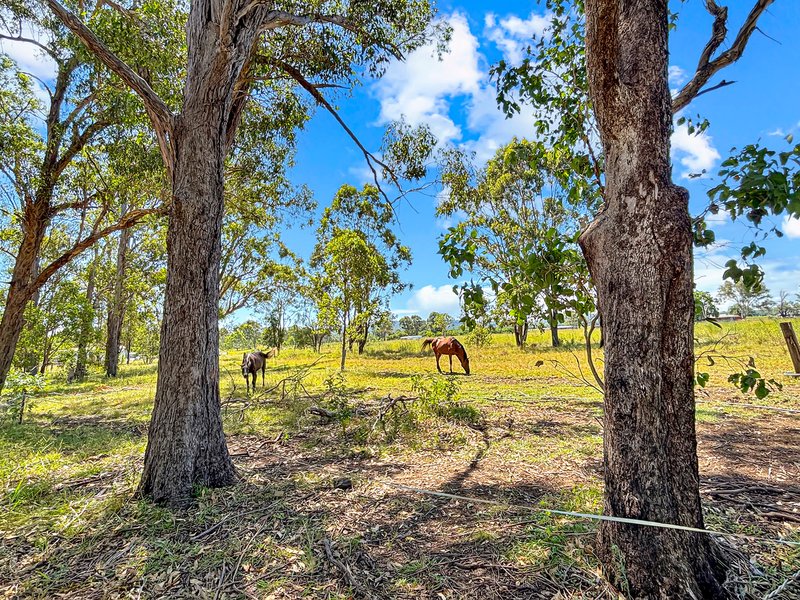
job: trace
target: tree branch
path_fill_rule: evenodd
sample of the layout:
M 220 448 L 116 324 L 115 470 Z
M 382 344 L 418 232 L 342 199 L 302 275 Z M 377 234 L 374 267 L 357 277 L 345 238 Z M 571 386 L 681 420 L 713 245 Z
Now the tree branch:
M 102 121 L 95 121 L 86 127 L 80 134 L 74 135 L 71 143 L 62 156 L 57 161 L 54 167 L 54 176 L 58 177 L 74 158 L 86 145 L 91 139 L 95 135 L 110 125 L 110 123 Z
M 8 35 L 4 34 L 0 34 L 0 40 L 16 41 L 31 44 L 37 47 L 51 57 L 54 61 L 58 62 L 59 60 L 58 56 L 49 48 L 35 39 L 23 37 L 21 34 L 17 36 Z
M 697 96 L 701 94 L 724 86 L 718 85 L 702 92 L 702 88 L 715 73 L 735 62 L 741 57 L 752 33 L 756 28 L 758 19 L 775 0 L 757 0 L 745 21 L 742 25 L 733 43 L 729 49 L 712 59 L 714 54 L 725 40 L 727 33 L 727 7 L 720 7 L 715 0 L 705 0 L 707 10 L 714 18 L 711 37 L 701 53 L 696 72 L 692 78 L 672 100 L 672 110 L 673 114 L 684 108 Z
M 66 128 L 70 126 L 78 117 L 83 110 L 98 97 L 96 91 L 93 91 L 76 103 L 73 109 L 63 122 L 63 126 Z
M 156 93 L 147 82 L 128 65 L 114 54 L 76 15 L 66 8 L 56 0 L 46 0 L 48 5 L 65 26 L 70 29 L 103 64 L 118 76 L 141 98 L 156 131 L 162 155 L 168 170 L 172 172 L 173 157 L 168 138 L 172 133 L 174 126 L 174 115 L 166 104 Z
M 40 271 L 39 275 L 31 284 L 33 292 L 40 289 L 52 275 L 99 240 L 113 233 L 136 225 L 150 215 L 164 215 L 168 211 L 165 206 L 149 209 L 139 209 L 131 211 L 122 216 L 116 223 L 107 227 L 93 230 L 91 234 L 78 241 L 68 250 Z
M 376 157 L 367 149 L 334 108 L 312 83 L 305 79 L 300 71 L 286 62 L 275 59 L 268 59 L 271 64 L 283 70 L 303 88 L 321 105 L 331 114 L 361 151 L 373 176 L 376 186 L 387 203 L 391 203 L 380 184 L 378 174 L 372 162 L 383 168 L 396 186 L 400 188 L 399 182 L 390 167 Z

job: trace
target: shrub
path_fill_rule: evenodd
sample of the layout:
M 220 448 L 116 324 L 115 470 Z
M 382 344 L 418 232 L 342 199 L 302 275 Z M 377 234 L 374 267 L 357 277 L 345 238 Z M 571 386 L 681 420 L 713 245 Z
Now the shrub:
M 39 374 L 32 374 L 20 369 L 12 369 L 7 378 L 3 394 L 4 403 L 0 404 L 0 408 L 4 413 L 4 418 L 8 418 L 22 424 L 25 408 L 30 406 L 28 399 L 31 395 L 40 392 L 44 386 L 44 377 Z

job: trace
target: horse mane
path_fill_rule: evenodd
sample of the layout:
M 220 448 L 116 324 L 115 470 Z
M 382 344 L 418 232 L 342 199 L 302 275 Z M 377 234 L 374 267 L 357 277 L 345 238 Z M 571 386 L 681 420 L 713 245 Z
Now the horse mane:
M 468 355 L 465 347 L 461 342 L 456 339 L 456 343 L 460 346 L 464 353 L 464 357 L 467 361 L 468 359 Z
M 424 350 L 428 347 L 430 347 L 433 342 L 437 338 L 427 338 L 423 340 L 423 343 L 421 349 Z

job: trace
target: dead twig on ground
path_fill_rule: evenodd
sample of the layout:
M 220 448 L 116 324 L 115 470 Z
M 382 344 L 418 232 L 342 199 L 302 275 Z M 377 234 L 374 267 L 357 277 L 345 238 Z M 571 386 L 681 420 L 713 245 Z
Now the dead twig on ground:
M 334 556 L 331 541 L 328 539 L 323 539 L 323 545 L 327 559 L 337 568 L 344 577 L 350 587 L 356 595 L 365 595 L 365 590 L 363 590 L 361 586 L 352 573 L 349 567 L 343 562 L 339 560 Z

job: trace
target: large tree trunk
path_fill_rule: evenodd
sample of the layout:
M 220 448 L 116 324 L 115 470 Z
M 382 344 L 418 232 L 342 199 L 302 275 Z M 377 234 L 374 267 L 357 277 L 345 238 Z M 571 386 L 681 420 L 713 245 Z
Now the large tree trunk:
M 598 294 L 605 346 L 605 514 L 702 528 L 693 391 L 693 333 L 692 244 L 687 191 L 672 184 L 669 145 L 671 129 L 671 103 L 667 80 L 667 0 L 643 0 L 628 8 L 618 0 L 594 0 L 587 2 L 587 57 L 590 86 L 605 152 L 606 166 L 605 208 L 580 239 Z M 715 545 L 709 536 L 678 531 L 603 522 L 599 530 L 598 555 L 609 577 L 632 598 L 724 598 L 720 565 L 715 558 Z
M 128 247 L 130 236 L 130 229 L 123 229 L 120 233 L 116 264 L 116 268 L 112 301 L 109 307 L 107 323 L 107 336 L 105 354 L 105 369 L 107 377 L 116 377 L 118 370 L 120 341 L 125 311 L 125 304 L 124 289 L 127 261 Z M 123 204 L 122 215 L 127 211 L 127 206 Z
M 195 485 L 217 487 L 232 484 L 237 477 L 227 449 L 221 419 L 219 384 L 219 336 L 218 323 L 224 164 L 248 96 L 247 87 L 237 87 L 237 81 L 251 59 L 260 30 L 258 21 L 252 21 L 249 26 L 221 32 L 219 19 L 225 17 L 224 26 L 230 25 L 231 14 L 216 15 L 217 4 L 202 0 L 192 1 L 187 24 L 188 64 L 182 111 L 173 121 L 170 138 L 172 163 L 172 199 L 167 236 L 167 277 L 159 356 L 157 387 L 139 493 L 159 502 L 180 505 L 187 502 Z
M 224 108 L 203 94 L 198 97 L 196 110 L 186 112 L 177 124 L 173 140 L 176 148 L 172 202 L 167 237 L 167 277 L 155 400 L 139 493 L 159 502 L 180 505 L 189 500 L 194 485 L 215 487 L 231 484 L 235 479 L 235 471 L 227 450 L 220 412 L 219 380 L 218 297 L 223 207 L 224 119 L 219 113 Z
M 0 393 L 3 388 L 11 366 L 18 341 L 25 323 L 24 318 L 25 308 L 34 295 L 35 290 L 32 285 L 37 273 L 38 257 L 48 224 L 47 211 L 49 206 L 47 202 L 38 201 L 26 204 L 22 227 L 23 237 L 16 257 L 0 326 Z

